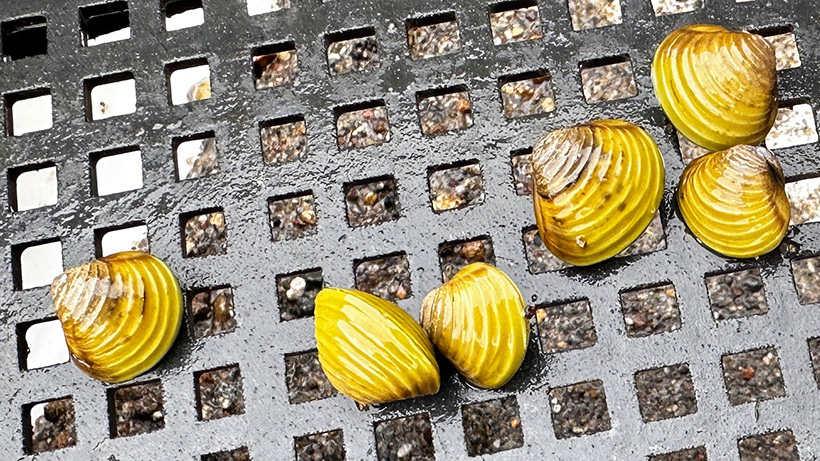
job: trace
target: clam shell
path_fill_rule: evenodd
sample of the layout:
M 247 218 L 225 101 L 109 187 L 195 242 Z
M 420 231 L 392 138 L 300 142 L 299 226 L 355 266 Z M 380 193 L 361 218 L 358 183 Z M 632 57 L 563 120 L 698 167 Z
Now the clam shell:
M 744 145 L 709 154 L 692 161 L 683 172 L 677 194 L 678 202 L 682 217 L 693 234 L 706 246 L 717 252 L 730 257 L 745 258 L 760 256 L 776 248 L 786 234 L 790 220 L 790 206 L 785 190 L 785 181 L 780 164 L 776 157 L 764 147 Z
M 662 197 L 665 171 L 662 157 L 653 139 L 642 129 L 630 123 L 616 120 L 601 120 L 551 132 L 540 139 L 533 150 L 534 207 L 539 233 L 546 247 L 557 257 L 570 264 L 582 266 L 603 261 L 623 251 L 643 232 L 655 215 Z
M 420 323 L 439 352 L 450 361 L 469 382 L 483 388 L 498 388 L 504 385 L 518 370 L 525 356 L 529 339 L 529 323 L 525 316 L 525 305 L 522 295 L 513 281 L 503 271 L 484 263 L 473 263 L 460 270 L 453 278 L 440 287 L 432 291 L 424 298 L 420 314 Z
M 672 32 L 657 48 L 652 65 L 652 79 L 656 94 L 664 111 L 677 130 L 691 141 L 711 151 L 717 151 L 741 144 L 759 145 L 774 124 L 777 111 L 776 57 L 774 51 L 763 37 L 748 32 L 728 30 L 717 25 L 689 25 Z
M 139 252 L 124 252 L 108 256 L 68 270 L 56 278 L 51 287 L 51 294 L 56 312 L 61 323 L 73 362 L 84 372 L 95 379 L 112 383 L 127 381 L 151 369 L 170 349 L 178 334 L 182 320 L 182 294 L 175 276 L 163 262 L 150 254 Z
M 382 403 L 437 393 L 440 383 L 439 371 L 432 345 L 421 328 L 412 317 L 395 304 L 363 292 L 338 288 L 324 288 L 317 296 L 315 302 L 315 332 L 319 360 L 324 372 L 333 386 L 343 394 L 361 404 Z

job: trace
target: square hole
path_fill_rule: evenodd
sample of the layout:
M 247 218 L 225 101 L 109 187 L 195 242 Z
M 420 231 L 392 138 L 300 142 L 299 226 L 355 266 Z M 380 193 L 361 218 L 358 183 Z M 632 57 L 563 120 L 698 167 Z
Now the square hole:
M 359 148 L 389 142 L 391 138 L 391 132 L 386 105 L 383 100 L 364 103 L 341 107 L 335 109 L 337 142 L 341 149 Z
M 785 396 L 785 386 L 776 349 L 771 346 L 757 349 L 722 356 L 723 375 L 730 405 L 739 405 L 752 402 L 768 400 Z
M 571 266 L 555 256 L 547 249 L 542 240 L 536 226 L 531 226 L 524 228 L 522 238 L 528 265 L 528 269 L 531 274 L 538 274 L 548 272 L 562 270 Z
M 79 11 L 82 46 L 96 46 L 101 44 L 130 39 L 130 21 L 127 1 L 111 1 L 109 2 L 80 7 Z
M 288 321 L 313 316 L 315 298 L 324 286 L 322 270 L 318 268 L 284 275 L 277 275 L 276 280 L 276 288 L 281 321 Z
M 133 251 L 150 252 L 148 237 L 148 226 L 143 222 L 137 222 L 128 224 L 95 230 L 95 248 L 97 257 L 104 257 L 116 253 L 127 251 Z
M 123 72 L 84 80 L 86 108 L 86 117 L 87 121 L 100 120 L 130 114 L 136 112 L 136 83 L 132 72 Z
M 51 161 L 42 164 L 28 165 L 9 169 L 8 173 L 10 205 L 13 211 L 19 212 L 54 205 L 58 200 L 58 191 L 57 168 Z
M 784 26 L 779 26 L 753 31 L 764 37 L 774 50 L 776 57 L 776 67 L 778 71 L 801 67 L 801 61 L 792 24 Z
M 504 116 L 508 118 L 517 118 L 547 113 L 554 110 L 555 104 L 550 74 L 545 69 L 511 76 L 503 77 L 499 80 L 499 86 Z
M 412 295 L 410 270 L 407 254 L 402 252 L 354 261 L 355 285 L 358 290 L 367 292 L 392 302 L 408 298 Z
M 197 178 L 214 174 L 219 172 L 218 158 L 219 152 L 217 147 L 215 133 L 211 131 L 201 133 L 182 137 L 176 137 L 172 139 L 172 146 L 174 154 L 174 159 L 177 176 L 178 181 Z
M 234 331 L 236 327 L 233 292 L 231 286 L 222 286 L 213 288 L 194 290 L 187 295 L 188 301 L 189 317 L 193 333 L 193 337 L 198 339 L 209 336 L 213 336 Z
M 738 448 L 741 461 L 799 461 L 800 459 L 794 434 L 790 429 L 777 432 L 750 436 L 742 438 L 738 441 Z
M 252 64 L 255 87 L 257 89 L 271 88 L 288 84 L 298 85 L 298 69 L 297 52 L 293 41 L 262 46 L 254 49 L 252 53 Z
M 707 453 L 704 446 L 697 447 L 673 452 L 668 453 L 652 455 L 649 457 L 649 461 L 707 461 Z
M 819 389 L 820 387 L 820 337 L 808 339 L 809 354 L 810 360 L 814 373 L 815 380 L 817 383 Z
M 291 7 L 291 0 L 247 0 L 248 15 L 253 16 L 283 10 Z
M 417 107 L 422 133 L 426 135 L 435 135 L 445 133 L 449 131 L 465 129 L 473 126 L 472 104 L 467 86 L 458 86 L 456 87 L 431 90 L 417 93 Z
M 690 370 L 688 365 L 684 363 L 640 371 L 635 374 L 635 384 L 641 416 L 645 423 L 690 415 L 697 412 L 697 400 Z
M 485 194 L 483 177 L 478 160 L 468 160 L 452 164 L 433 167 L 429 169 L 428 180 L 430 191 L 430 198 L 434 211 L 438 212 L 461 208 L 484 203 Z
M 56 317 L 42 320 L 18 324 L 16 328 L 20 366 L 21 370 L 34 370 L 68 362 L 70 358 L 61 323 Z
M 585 299 L 577 301 L 550 305 L 539 306 L 536 312 L 536 324 L 542 349 L 549 353 L 556 353 L 587 348 L 596 344 L 597 337 L 589 301 Z
M 710 152 L 706 149 L 697 145 L 684 136 L 680 132 L 676 132 L 681 158 L 684 164 L 687 164 L 693 160 L 709 153 Z
M 208 454 L 200 456 L 201 461 L 251 461 L 250 453 L 248 447 L 242 447 L 232 450 L 227 450 Z
M 361 72 L 379 67 L 380 63 L 375 29 L 370 27 L 326 34 L 325 39 L 329 71 L 331 75 L 341 75 L 356 72 Z
M 141 152 L 138 146 L 130 146 L 90 154 L 92 193 L 97 196 L 103 196 L 140 189 L 143 187 L 143 173 Z
M 2 35 L 2 50 L 3 60 L 7 61 L 20 59 L 28 57 L 47 54 L 47 22 L 45 17 L 41 16 L 30 16 L 7 21 L 0 23 L 0 35 Z
M 202 0 L 162 0 L 162 9 L 165 19 L 165 26 L 167 31 L 171 31 L 198 26 L 204 24 L 204 10 Z
M 630 57 L 626 55 L 609 57 L 580 62 L 580 69 L 584 95 L 588 103 L 595 103 L 603 101 L 611 101 L 629 98 L 637 95 L 637 87 L 634 79 Z
M 651 0 L 654 12 L 656 16 L 684 13 L 694 11 L 703 7 L 701 0 Z
M 660 215 L 660 211 L 656 211 L 655 215 L 641 235 L 631 244 L 624 250 L 614 257 L 626 257 L 646 254 L 662 250 L 666 248 L 666 235 Z
M 517 195 L 528 196 L 532 194 L 533 179 L 532 178 L 532 148 L 526 148 L 513 151 L 511 155 L 511 160 L 513 176 L 513 183 Z
M 287 386 L 289 403 L 293 405 L 329 398 L 337 395 L 336 389 L 331 385 L 323 371 L 318 358 L 318 352 L 314 350 L 298 353 L 285 355 L 286 384 Z
M 169 100 L 172 105 L 181 105 L 196 101 L 209 99 L 211 95 L 210 68 L 206 57 L 194 59 L 167 64 L 165 68 L 169 93 Z
M 111 437 L 124 437 L 153 432 L 165 428 L 162 388 L 160 380 L 154 380 L 148 382 L 124 386 L 108 390 L 110 427 Z
M 343 435 L 343 431 L 340 429 L 330 431 L 321 433 L 306 435 L 294 438 L 294 446 L 296 461 L 310 461 L 314 460 L 331 461 L 345 461 L 346 457 Z
M 315 234 L 317 229 L 317 215 L 314 204 L 314 197 L 312 191 L 306 191 L 270 198 L 268 202 L 270 223 L 273 242 L 291 240 Z
M 619 24 L 623 22 L 620 0 L 569 0 L 568 3 L 573 30 L 577 31 Z
M 435 461 L 435 451 L 432 438 L 432 428 L 429 414 L 422 413 L 414 415 L 381 421 L 375 424 L 375 432 L 377 456 L 379 461 L 393 461 L 407 458 L 416 461 Z
M 784 101 L 780 103 L 774 125 L 766 137 L 765 142 L 766 147 L 773 150 L 818 142 L 818 134 L 811 104 L 803 99 L 798 101 Z
M 23 406 L 23 436 L 25 453 L 31 455 L 61 449 L 76 445 L 77 439 L 75 421 L 75 411 L 72 396 L 29 404 Z
M 238 364 L 195 373 L 196 394 L 199 420 L 204 421 L 212 420 L 245 413 L 245 406 L 241 373 Z
M 489 236 L 481 236 L 472 239 L 446 242 L 441 244 L 438 251 L 443 281 L 448 281 L 460 270 L 470 264 L 477 262 L 483 262 L 491 265 L 495 265 L 495 255 L 492 241 Z
M 59 238 L 44 240 L 13 245 L 11 249 L 12 253 L 14 283 L 16 290 L 23 290 L 51 285 L 54 279 L 64 271 L 63 265 L 62 246 Z
M 550 389 L 549 395 L 554 433 L 558 439 L 563 439 L 582 436 L 610 430 L 611 424 L 603 384 L 599 379 Z
M 462 405 L 461 410 L 465 441 L 468 455 L 472 457 L 490 454 L 522 447 L 525 443 L 519 413 L 519 407 L 515 395 L 502 398 Z
M 348 183 L 344 185 L 348 224 L 352 227 L 357 227 L 382 223 L 397 220 L 401 215 L 401 209 L 395 177 L 385 176 L 352 183 Z
M 28 133 L 50 129 L 53 125 L 52 100 L 50 89 L 45 88 L 5 94 L 5 100 L 7 123 L 7 132 L 9 136 L 19 136 Z
M 194 257 L 225 254 L 227 250 L 227 232 L 224 212 L 218 208 L 179 215 L 182 229 L 182 237 L 183 256 L 188 257 Z
M 787 182 L 785 186 L 786 192 L 790 203 L 791 213 L 790 225 L 794 226 L 807 223 L 820 222 L 820 177 L 813 177 Z
M 420 60 L 454 53 L 461 48 L 461 40 L 459 28 L 455 13 L 451 12 L 416 18 L 407 19 L 407 38 L 412 60 Z
M 501 45 L 516 42 L 540 39 L 543 35 L 538 6 L 536 0 L 514 0 L 495 4 L 490 6 L 489 14 L 491 31 L 494 45 Z
M 803 259 L 793 260 L 791 262 L 792 273 L 800 304 L 809 304 L 820 303 L 820 256 L 817 256 Z
M 764 284 L 759 268 L 709 276 L 705 280 L 713 316 L 715 320 L 721 320 L 765 314 L 768 310 Z
M 306 159 L 308 151 L 305 119 L 302 115 L 298 115 L 260 123 L 260 135 L 263 158 L 265 164 L 281 164 Z
M 643 337 L 659 333 L 675 331 L 681 327 L 680 312 L 674 286 L 669 284 L 658 286 L 622 292 L 620 296 L 627 335 L 632 338 Z

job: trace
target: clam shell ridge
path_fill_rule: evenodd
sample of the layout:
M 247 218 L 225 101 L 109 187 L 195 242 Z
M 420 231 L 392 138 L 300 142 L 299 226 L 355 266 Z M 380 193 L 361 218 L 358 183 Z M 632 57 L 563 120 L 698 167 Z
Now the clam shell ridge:
M 503 386 L 518 370 L 526 353 L 529 337 L 529 323 L 525 316 L 525 305 L 522 295 L 512 280 L 500 270 L 483 263 L 474 263 L 461 270 L 449 281 L 437 289 L 430 292 L 424 299 L 420 316 L 422 326 L 439 352 L 451 362 L 471 383 L 484 388 L 497 388 Z
M 150 254 L 139 252 L 124 252 L 108 256 L 68 270 L 56 278 L 51 287 L 51 295 L 73 362 L 84 372 L 95 379 L 112 383 L 127 381 L 151 369 L 169 350 L 177 337 L 182 321 L 182 294 L 175 276 L 163 262 Z
M 581 266 L 593 264 L 608 259 L 625 249 L 645 230 L 657 211 L 662 197 L 665 171 L 662 157 L 653 139 L 642 129 L 630 123 L 616 120 L 601 120 L 554 131 L 541 138 L 533 149 L 534 208 L 540 236 L 546 247 L 557 257 L 570 264 Z
M 790 206 L 785 190 L 785 181 L 779 161 L 766 148 L 753 146 L 737 146 L 730 149 L 709 154 L 692 161 L 683 172 L 678 191 L 678 202 L 682 217 L 693 234 L 706 246 L 717 252 L 730 257 L 744 258 L 760 256 L 776 248 L 787 232 L 790 219 Z
M 675 31 L 665 38 L 656 51 L 652 65 L 652 79 L 657 97 L 664 111 L 677 130 L 691 141 L 711 151 L 715 151 L 741 144 L 759 145 L 774 124 L 777 111 L 776 57 L 774 51 L 762 36 L 743 31 L 734 31 L 713 25 L 689 25 Z
M 361 404 L 382 403 L 437 393 L 440 383 L 439 371 L 432 345 L 421 328 L 412 317 L 395 304 L 363 292 L 338 288 L 324 288 L 317 296 L 315 303 L 315 331 L 319 360 L 324 372 L 333 386 L 343 394 Z

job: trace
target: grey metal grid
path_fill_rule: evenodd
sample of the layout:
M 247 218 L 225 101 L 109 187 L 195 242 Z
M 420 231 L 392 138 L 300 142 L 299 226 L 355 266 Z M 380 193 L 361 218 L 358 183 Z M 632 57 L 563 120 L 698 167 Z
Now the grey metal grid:
M 488 27 L 488 0 L 410 2 L 361 0 L 294 2 L 293 8 L 262 16 L 248 16 L 244 0 L 205 1 L 205 25 L 166 33 L 158 1 L 129 1 L 132 39 L 90 48 L 78 48 L 78 8 L 91 0 L 4 0 L 2 19 L 40 13 L 48 17 L 48 55 L 0 64 L 0 93 L 49 86 L 54 99 L 54 128 L 21 137 L 0 137 L 0 170 L 49 160 L 58 166 L 59 202 L 54 206 L 18 213 L 2 206 L 0 226 L 4 271 L 0 271 L 0 369 L 5 397 L 0 400 L 0 459 L 46 459 L 191 460 L 205 453 L 247 445 L 254 459 L 293 459 L 293 437 L 342 428 L 347 459 L 376 459 L 373 423 L 394 416 L 430 411 L 437 460 L 466 459 L 460 404 L 515 394 L 519 405 L 525 445 L 485 459 L 643 459 L 648 455 L 705 444 L 710 459 L 738 460 L 738 438 L 785 428 L 794 432 L 802 460 L 820 458 L 820 392 L 813 378 L 805 340 L 820 333 L 820 310 L 798 303 L 788 261 L 774 254 L 753 262 L 728 261 L 702 249 L 686 231 L 670 200 L 683 167 L 674 136 L 652 94 L 648 70 L 654 48 L 669 31 L 688 23 L 711 22 L 740 27 L 792 24 L 800 46 L 802 67 L 779 73 L 782 98 L 809 98 L 816 112 L 820 98 L 820 8 L 815 0 L 780 2 L 714 0 L 692 13 L 655 18 L 649 0 L 623 2 L 623 25 L 573 32 L 565 1 L 538 2 L 545 38 L 495 47 Z M 353 260 L 405 251 L 411 267 L 413 296 L 398 304 L 415 316 L 422 296 L 441 282 L 437 252 L 439 243 L 481 235 L 491 236 L 498 265 L 518 282 L 526 298 L 544 302 L 585 298 L 590 301 L 598 338 L 593 348 L 551 355 L 540 351 L 534 335 L 524 366 L 509 385 L 498 391 L 472 389 L 448 369 L 439 395 L 360 411 L 343 396 L 290 406 L 285 387 L 285 354 L 314 349 L 313 320 L 279 321 L 274 276 L 319 266 L 330 285 L 354 286 Z M 67 365 L 20 372 L 15 325 L 53 315 L 47 288 L 14 290 L 11 245 L 60 236 L 65 268 L 82 263 L 95 256 L 94 229 L 136 221 L 148 223 L 152 251 L 171 265 L 185 288 L 231 285 L 234 290 L 238 326 L 235 332 L 196 341 L 184 335 L 162 365 L 139 381 L 162 379 L 166 428 L 146 435 L 110 439 L 105 387 Z M 528 272 L 520 233 L 533 222 L 530 199 L 514 194 L 509 152 L 529 146 L 546 130 L 598 117 L 621 117 L 643 126 L 658 141 L 668 170 L 662 211 L 667 237 L 666 250 L 583 268 L 533 275 Z M 769 345 L 778 348 L 787 397 L 749 405 L 729 406 L 721 373 L 721 355 Z M 698 411 L 693 415 L 647 424 L 641 421 L 632 377 L 637 370 L 688 362 L 698 398 Z M 603 380 L 612 428 L 594 435 L 557 440 L 552 429 L 547 389 L 595 379 Z M 703 275 L 751 265 L 761 266 L 770 308 L 766 315 L 716 324 L 711 315 Z M 644 338 L 627 338 L 619 305 L 620 290 L 670 281 L 677 291 L 683 321 L 681 330 Z M 21 408 L 25 404 L 70 395 L 75 401 L 78 445 L 38 456 L 23 456 Z M 481 162 L 487 195 L 482 205 L 436 214 L 429 205 L 426 168 L 475 157 Z M 397 179 L 403 217 L 381 225 L 351 229 L 345 218 L 343 183 L 390 174 Z M 193 372 L 238 363 L 244 380 L 245 415 L 198 423 Z M 469 88 L 475 122 L 473 127 L 433 138 L 421 135 L 416 110 L 416 92 L 458 85 Z M 144 189 L 105 198 L 90 193 L 89 152 L 137 144 L 143 149 Z M 557 109 L 546 116 L 515 120 L 503 118 L 497 86 L 498 77 L 543 68 L 551 72 Z M 585 60 L 627 53 L 631 58 L 639 91 L 636 97 L 611 103 L 588 105 L 582 96 L 578 64 Z M 336 144 L 333 107 L 381 99 L 386 102 L 393 134 L 388 144 L 341 151 Z M 375 28 L 382 66 L 366 73 L 330 78 L 325 58 L 323 33 L 360 27 Z M 443 11 L 455 11 L 462 35 L 462 50 L 440 58 L 411 62 L 406 45 L 405 19 Z M 101 121 L 85 121 L 83 79 L 125 71 L 133 72 L 137 87 L 137 113 Z M 304 239 L 271 243 L 266 198 L 309 189 L 315 194 L 319 231 Z M 259 122 L 304 113 L 310 141 L 307 161 L 265 167 L 259 147 Z M 227 254 L 201 258 L 182 258 L 179 214 L 215 207 L 224 209 L 228 230 Z M 261 91 L 253 89 L 251 48 L 287 40 L 295 42 L 299 60 L 300 85 Z M 221 172 L 205 178 L 176 182 L 171 138 L 211 130 L 217 134 Z M 211 66 L 213 98 L 192 105 L 169 106 L 164 65 L 204 55 Z M 788 178 L 818 173 L 817 143 L 777 151 Z M 820 225 L 803 225 L 791 236 L 803 256 L 820 252 Z

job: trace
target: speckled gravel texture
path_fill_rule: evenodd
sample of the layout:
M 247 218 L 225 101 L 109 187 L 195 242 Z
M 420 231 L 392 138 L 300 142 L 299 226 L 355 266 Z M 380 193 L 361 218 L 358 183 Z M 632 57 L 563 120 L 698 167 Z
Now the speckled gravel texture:
M 714 319 L 719 320 L 766 314 L 768 308 L 763 281 L 759 268 L 711 276 L 706 277 L 705 280 Z
M 811 304 L 820 302 L 820 256 L 796 260 L 793 260 L 791 264 L 792 268 L 792 272 L 800 304 Z
M 504 398 L 463 405 L 462 409 L 462 420 L 468 456 L 477 456 L 495 453 L 523 446 L 524 438 L 520 420 L 518 403 L 515 396 L 509 396 Z
M 45 406 L 43 415 L 38 417 L 31 429 L 31 440 L 26 443 L 26 452 L 30 454 L 39 453 L 55 450 L 75 445 L 77 440 L 75 421 L 75 412 L 72 397 L 50 401 Z M 25 412 L 25 417 L 28 418 L 28 412 Z
M 820 389 L 820 337 L 808 339 L 809 354 L 814 374 L 815 380 Z
M 659 333 L 673 331 L 679 329 L 681 325 L 680 312 L 674 287 L 670 284 L 661 286 L 636 290 L 621 293 L 621 304 L 628 337 L 643 337 Z
M 245 413 L 245 406 L 241 373 L 239 367 L 235 365 L 206 371 L 196 375 L 198 408 L 200 420 L 206 421 Z
M 794 435 L 789 429 L 783 431 L 752 436 L 741 439 L 738 443 L 738 447 L 741 461 L 798 461 L 800 458 Z
M 536 312 L 536 320 L 540 340 L 543 350 L 549 353 L 554 353 L 586 348 L 595 345 L 597 341 L 597 335 L 588 299 L 573 302 L 541 307 Z
M 649 456 L 649 461 L 707 461 L 707 450 L 702 446 L 669 453 L 653 455 Z
M 280 164 L 305 159 L 307 155 L 307 146 L 306 125 L 303 119 L 295 121 L 267 126 L 263 126 L 260 130 L 260 136 L 262 148 L 263 158 L 265 164 Z
M 277 276 L 276 286 L 278 303 L 280 314 L 280 320 L 286 321 L 313 316 L 315 299 L 319 292 L 323 287 L 324 282 L 322 270 L 318 269 L 293 274 Z
M 435 211 L 445 211 L 483 203 L 485 196 L 483 176 L 478 162 L 472 162 L 465 165 L 442 167 L 432 169 L 428 179 L 432 206 Z
M 624 250 L 614 257 L 625 257 L 646 254 L 656 251 L 662 250 L 666 248 L 666 236 L 660 215 L 657 211 L 653 218 L 647 226 L 643 233 Z
M 535 77 L 503 83 L 500 88 L 504 116 L 508 118 L 516 118 L 542 114 L 550 112 L 556 107 L 551 82 L 550 75 L 541 75 Z
M 200 141 L 199 155 L 188 160 L 193 164 L 188 172 L 185 179 L 192 179 L 219 173 L 218 160 L 218 153 L 215 136 Z
M 332 75 L 341 75 L 353 72 L 361 72 L 370 69 L 377 68 L 380 64 L 378 52 L 378 43 L 374 34 L 369 36 L 354 38 L 332 42 L 328 46 L 327 55 L 329 70 Z
M 495 255 L 492 240 L 488 237 L 481 237 L 467 241 L 447 242 L 439 246 L 439 258 L 443 281 L 448 281 L 459 271 L 463 268 L 472 263 L 479 262 L 484 262 L 491 265 L 495 265 Z
M 297 53 L 295 49 L 291 49 L 268 54 L 259 55 L 253 57 L 253 71 L 255 79 L 255 87 L 259 89 L 298 83 L 298 64 Z
M 773 150 L 806 144 L 816 143 L 818 140 L 818 134 L 812 106 L 807 103 L 800 103 L 789 106 L 783 106 L 779 107 L 774 125 L 766 137 L 765 142 L 766 147 Z
M 571 19 L 573 29 L 576 31 L 623 23 L 620 0 L 569 0 L 568 3 Z
M 434 18 L 438 22 L 427 24 L 429 18 L 422 18 L 408 22 L 408 41 L 411 59 L 416 60 L 431 58 L 446 55 L 454 52 L 461 48 L 461 41 L 459 27 L 454 15 L 446 15 Z
M 357 289 L 393 302 L 407 298 L 412 295 L 409 265 L 406 254 L 402 253 L 369 259 L 358 262 L 355 266 L 355 284 Z
M 553 427 L 557 439 L 563 439 L 607 431 L 612 428 L 602 381 L 596 380 L 550 389 L 549 394 Z
M 290 404 L 299 404 L 331 397 L 337 394 L 336 389 L 331 385 L 323 371 L 318 358 L 318 352 L 314 350 L 302 353 L 285 355 L 286 382 L 288 391 L 288 397 Z
M 233 294 L 231 287 L 196 292 L 190 299 L 190 308 L 194 338 L 200 338 L 234 331 L 236 324 L 234 309 Z
M 785 388 L 777 353 L 774 348 L 763 348 L 726 355 L 722 358 L 723 374 L 729 401 L 731 405 L 738 405 L 751 402 L 767 400 L 785 396 Z
M 250 461 L 251 459 L 250 453 L 247 447 L 241 447 L 233 450 L 223 451 L 209 454 L 201 456 L 201 461 Z
M 538 228 L 534 226 L 524 230 L 522 238 L 525 249 L 529 273 L 536 274 L 564 269 L 571 266 L 556 257 L 545 246 L 538 232 Z
M 537 5 L 505 11 L 498 11 L 490 13 L 490 26 L 494 45 L 500 45 L 522 41 L 533 40 L 539 39 L 543 36 L 539 13 Z
M 689 415 L 697 412 L 697 400 L 691 374 L 687 364 L 678 364 L 638 372 L 635 376 L 635 383 L 641 416 L 644 422 L 657 421 Z
M 652 5 L 656 16 L 685 13 L 685 12 L 689 12 L 701 7 L 701 0 L 651 0 Z
M 365 183 L 349 184 L 345 185 L 345 196 L 348 224 L 353 227 L 378 224 L 399 219 L 401 211 L 397 186 L 394 178 L 388 177 Z
M 379 461 L 435 461 L 435 455 L 431 422 L 428 414 L 424 413 L 375 423 L 375 432 L 377 456 Z
M 764 37 L 775 50 L 777 66 L 777 70 L 782 70 L 800 67 L 802 65 L 794 33 L 789 32 Z
M 532 149 L 525 149 L 525 150 L 514 152 L 511 158 L 511 162 L 513 174 L 513 183 L 517 195 L 527 196 L 532 194 Z
M 591 67 L 582 67 L 581 71 L 581 75 L 583 86 L 583 92 L 588 103 L 595 103 L 603 101 L 610 101 L 628 98 L 637 95 L 637 87 L 634 79 L 631 62 L 627 59 L 626 61 L 606 65 Z
M 820 222 L 820 177 L 813 177 L 786 183 L 786 192 L 789 199 L 791 215 L 790 222 L 792 226 L 813 222 Z
M 473 123 L 472 105 L 468 91 L 464 89 L 444 94 L 420 95 L 418 102 L 418 113 L 422 132 L 426 135 L 436 135 L 445 133 L 449 131 L 464 129 L 471 127 Z
M 209 213 L 192 216 L 185 222 L 184 229 L 184 251 L 186 257 L 194 257 L 224 254 L 227 250 L 227 228 L 223 212 L 217 211 Z
M 312 193 L 308 192 L 294 195 L 273 198 L 269 199 L 269 214 L 272 237 L 272 241 L 292 240 L 310 235 L 315 232 L 317 223 L 317 216 L 314 206 L 314 198 Z
M 342 429 L 327 432 L 297 437 L 294 442 L 296 461 L 345 461 L 345 450 Z
M 160 381 L 159 380 L 146 383 L 121 387 L 112 392 L 112 397 L 114 416 L 112 431 L 112 437 L 129 436 L 151 432 L 165 428 L 162 392 Z
M 387 108 L 383 105 L 361 109 L 341 112 L 337 118 L 337 141 L 340 148 L 345 149 L 359 148 L 388 142 L 391 138 L 390 126 L 388 118 Z

